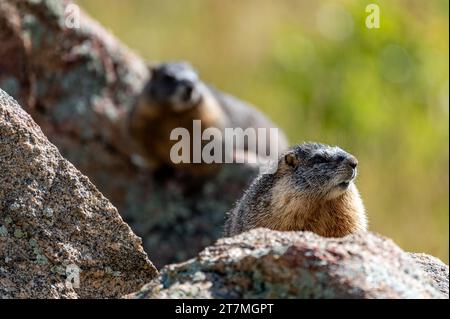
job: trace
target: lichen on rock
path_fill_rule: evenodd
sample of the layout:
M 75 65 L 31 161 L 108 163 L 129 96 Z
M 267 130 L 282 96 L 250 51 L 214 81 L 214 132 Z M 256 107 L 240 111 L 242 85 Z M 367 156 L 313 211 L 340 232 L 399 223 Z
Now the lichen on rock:
M 26 112 L 11 98 L 0 89 L 0 269 L 0 298 L 103 298 L 118 297 L 136 290 L 156 276 L 157 272 L 141 246 L 141 241 L 123 221 L 116 209 L 96 188 L 92 183 L 61 156 L 56 147 L 51 144 Z M 66 286 L 67 274 L 66 270 L 69 265 L 74 265 L 80 269 L 80 287 Z
M 229 238 L 219 239 L 216 244 L 205 249 L 197 257 L 186 262 L 167 266 L 161 270 L 160 276 L 149 283 L 138 292 L 127 296 L 127 298 L 448 298 L 448 289 L 436 289 L 438 285 L 435 281 L 448 281 L 448 266 L 441 266 L 446 268 L 447 275 L 433 279 L 413 259 L 390 240 L 372 233 L 353 235 L 342 238 L 325 238 L 309 232 L 279 232 L 260 228 Z

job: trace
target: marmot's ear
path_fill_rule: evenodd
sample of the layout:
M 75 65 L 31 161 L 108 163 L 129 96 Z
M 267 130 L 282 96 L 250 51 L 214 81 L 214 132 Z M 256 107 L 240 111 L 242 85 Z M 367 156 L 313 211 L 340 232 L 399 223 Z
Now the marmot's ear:
M 286 154 L 284 158 L 287 165 L 291 166 L 292 167 L 296 167 L 298 165 L 299 161 L 299 160 L 294 152 L 290 152 Z

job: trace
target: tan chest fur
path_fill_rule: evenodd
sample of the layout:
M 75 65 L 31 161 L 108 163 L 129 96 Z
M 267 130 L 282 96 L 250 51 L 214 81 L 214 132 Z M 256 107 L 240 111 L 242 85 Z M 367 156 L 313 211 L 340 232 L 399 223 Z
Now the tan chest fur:
M 264 227 L 276 230 L 285 231 L 311 231 L 326 237 L 341 237 L 353 233 L 366 230 L 367 226 L 367 222 L 363 204 L 356 188 L 352 182 L 347 191 L 341 196 L 332 200 L 321 200 L 307 197 L 303 195 L 289 184 L 287 179 L 282 179 L 272 188 L 272 202 L 266 213 L 259 216 L 256 222 L 256 227 Z

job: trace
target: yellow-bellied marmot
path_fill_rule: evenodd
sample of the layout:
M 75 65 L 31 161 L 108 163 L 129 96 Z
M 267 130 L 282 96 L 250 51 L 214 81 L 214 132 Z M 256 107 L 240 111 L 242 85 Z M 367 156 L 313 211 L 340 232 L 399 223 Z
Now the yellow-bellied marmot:
M 197 73 L 189 64 L 182 62 L 172 62 L 159 64 L 150 68 L 151 77 L 139 99 L 130 113 L 128 120 L 128 129 L 138 154 L 151 166 L 167 165 L 197 173 L 212 171 L 216 170 L 218 165 L 201 163 L 197 164 L 192 162 L 192 156 L 189 164 L 174 164 L 170 157 L 170 152 L 177 140 L 170 140 L 170 135 L 173 130 L 180 127 L 187 129 L 192 136 L 193 120 L 200 120 L 202 130 L 209 128 L 218 128 L 222 132 L 227 128 L 241 128 L 245 130 L 249 128 L 277 128 L 274 124 L 252 106 L 217 90 L 203 83 L 198 77 Z M 278 130 L 278 148 L 279 152 L 285 151 L 288 147 L 287 139 L 281 130 Z M 267 146 L 271 137 L 267 135 Z M 201 146 L 205 145 L 207 141 L 201 141 Z M 244 144 L 243 150 L 247 150 L 247 144 Z
M 225 227 L 225 236 L 232 236 L 254 228 L 261 227 L 282 231 L 311 231 L 325 237 L 340 237 L 367 229 L 367 220 L 363 204 L 355 185 L 353 181 L 357 173 L 357 161 L 355 157 L 339 148 L 316 143 L 305 143 L 292 148 L 280 157 L 277 171 L 272 174 L 262 174 L 256 178 L 234 209 L 229 212 Z

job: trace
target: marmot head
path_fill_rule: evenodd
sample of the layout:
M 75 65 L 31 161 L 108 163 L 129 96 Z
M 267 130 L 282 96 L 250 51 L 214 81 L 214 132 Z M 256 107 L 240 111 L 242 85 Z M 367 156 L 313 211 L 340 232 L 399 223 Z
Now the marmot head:
M 149 103 L 149 105 L 158 106 L 166 108 L 170 111 L 177 112 L 182 112 L 193 108 L 200 104 L 202 99 L 202 85 L 195 70 L 187 63 L 182 62 L 169 62 L 150 67 L 151 77 L 145 88 L 145 96 L 155 103 Z
M 300 193 L 308 197 L 328 199 L 334 199 L 345 193 L 352 183 L 357 174 L 357 159 L 352 155 L 339 148 L 317 143 L 305 143 L 293 147 L 281 156 L 279 164 L 282 176 L 288 175 L 292 177 L 289 181 L 289 186 L 299 189 Z

